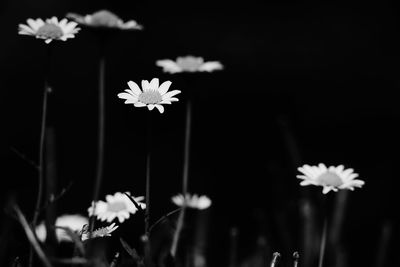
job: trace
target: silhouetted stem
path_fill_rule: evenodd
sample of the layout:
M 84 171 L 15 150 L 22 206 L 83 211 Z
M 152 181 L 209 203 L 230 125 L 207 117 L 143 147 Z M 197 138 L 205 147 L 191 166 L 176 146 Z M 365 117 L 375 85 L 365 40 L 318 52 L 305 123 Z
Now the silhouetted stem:
M 190 99 L 188 99 L 186 107 L 185 133 L 184 150 L 183 174 L 182 183 L 182 192 L 184 200 L 183 205 L 178 218 L 176 231 L 175 231 L 171 248 L 171 252 L 172 256 L 175 256 L 178 246 L 180 234 L 182 230 L 183 226 L 186 207 L 186 199 L 188 192 L 188 178 L 189 174 L 190 154 L 190 142 L 191 132 L 192 110 L 192 105 Z
M 18 206 L 14 205 L 13 209 L 16 213 L 17 217 L 23 228 L 27 237 L 38 256 L 41 260 L 45 267 L 52 267 L 51 263 L 50 262 L 41 248 L 38 242 L 37 241 L 34 233 L 27 222 L 25 217 L 20 210 Z
M 95 213 L 96 205 L 96 201 L 98 200 L 102 182 L 103 178 L 104 149 L 105 129 L 105 58 L 103 54 L 99 61 L 99 70 L 98 93 L 98 137 L 97 150 L 96 173 L 96 177 L 93 195 L 93 213 Z M 89 238 L 94 228 L 94 220 L 93 217 L 90 221 L 90 228 Z
M 236 227 L 232 227 L 230 230 L 230 244 L 229 267 L 236 267 L 237 256 L 238 230 Z
M 320 246 L 319 260 L 318 267 L 322 267 L 323 266 L 323 262 L 325 253 L 325 250 L 327 238 L 327 234 L 328 222 L 327 218 L 325 218 L 323 229 Z

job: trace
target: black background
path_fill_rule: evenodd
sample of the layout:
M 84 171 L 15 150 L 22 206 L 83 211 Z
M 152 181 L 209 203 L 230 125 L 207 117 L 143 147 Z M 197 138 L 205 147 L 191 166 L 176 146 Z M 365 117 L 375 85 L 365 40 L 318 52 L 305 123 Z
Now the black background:
M 173 209 L 170 197 L 179 192 L 182 166 L 185 102 L 190 95 L 194 99 L 193 129 L 189 187 L 190 191 L 209 195 L 213 199 L 211 247 L 219 245 L 224 252 L 211 254 L 210 265 L 226 263 L 225 253 L 229 226 L 238 226 L 243 236 L 241 257 L 245 257 L 260 232 L 270 232 L 272 251 L 291 251 L 298 250 L 298 224 L 296 212 L 302 189 L 310 193 L 314 201 L 321 200 L 320 188 L 300 188 L 295 177 L 297 166 L 322 162 L 329 165 L 343 164 L 354 169 L 366 183 L 364 188 L 351 193 L 346 217 L 345 240 L 352 264 L 372 266 L 383 222 L 394 224 L 392 243 L 398 238 L 398 215 L 397 200 L 399 145 L 398 68 L 399 54 L 397 10 L 390 2 L 308 1 L 230 2 L 197 1 L 153 3 L 141 1 L 98 1 L 94 3 L 75 1 L 2 1 L 1 8 L 0 76 L 1 124 L 1 161 L 4 165 L 2 174 L 1 198 L 3 204 L 8 195 L 14 194 L 25 213 L 30 217 L 35 197 L 36 171 L 11 150 L 16 149 L 32 160 L 37 160 L 45 51 L 44 43 L 28 36 L 17 36 L 17 25 L 29 18 L 63 16 L 68 12 L 87 14 L 106 7 L 124 19 L 135 19 L 146 28 L 140 32 L 120 32 L 106 46 L 107 71 L 106 84 L 106 152 L 102 195 L 127 190 L 144 196 L 145 141 L 147 110 L 126 105 L 115 96 L 127 87 L 126 81 L 157 78 L 173 81 L 171 89 L 180 89 L 179 102 L 167 107 L 164 114 L 152 111 L 153 124 L 152 215 L 154 219 Z M 84 28 L 74 39 L 57 43 L 54 48 L 51 77 L 54 90 L 49 100 L 49 125 L 54 126 L 57 142 L 57 169 L 59 190 L 73 181 L 72 189 L 59 203 L 59 213 L 85 213 L 91 198 L 95 172 L 97 107 L 97 70 L 99 49 L 93 34 Z M 223 62 L 226 70 L 196 76 L 191 84 L 181 75 L 166 75 L 155 64 L 156 59 L 173 58 L 189 54 Z M 285 231 L 291 236 L 290 247 L 280 237 L 278 224 L 275 219 L 279 214 L 287 216 Z M 387 263 L 396 259 L 391 253 Z

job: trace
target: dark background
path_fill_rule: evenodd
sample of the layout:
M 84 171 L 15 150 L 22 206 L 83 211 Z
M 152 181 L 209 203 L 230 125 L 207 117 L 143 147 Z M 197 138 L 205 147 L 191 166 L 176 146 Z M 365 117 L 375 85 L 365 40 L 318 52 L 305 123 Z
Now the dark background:
M 303 164 L 345 165 L 354 169 L 366 183 L 364 188 L 351 193 L 345 221 L 345 243 L 350 255 L 350 265 L 373 266 L 383 223 L 392 225 L 390 245 L 398 241 L 398 214 L 397 199 L 399 147 L 398 64 L 398 11 L 390 2 L 308 1 L 231 2 L 196 1 L 155 3 L 140 1 L 98 1 L 94 3 L 77 1 L 1 1 L 0 22 L 2 26 L 0 58 L 1 142 L 2 184 L 0 188 L 2 203 L 13 194 L 27 216 L 31 216 L 36 192 L 36 171 L 15 153 L 14 148 L 32 160 L 37 161 L 45 50 L 45 44 L 28 36 L 17 36 L 17 25 L 29 18 L 63 16 L 68 12 L 87 14 L 106 7 L 124 19 L 135 19 L 146 28 L 142 32 L 120 32 L 107 44 L 106 109 L 106 147 L 104 184 L 100 195 L 128 190 L 138 195 L 144 195 L 145 141 L 147 110 L 126 105 L 115 96 L 127 87 L 126 82 L 159 77 L 161 81 L 172 80 L 172 89 L 180 89 L 179 102 L 167 107 L 164 114 L 153 111 L 152 215 L 154 220 L 174 208 L 169 199 L 180 190 L 186 100 L 190 95 L 194 100 L 193 127 L 189 191 L 210 195 L 213 201 L 211 247 L 223 250 L 220 254 L 210 252 L 210 265 L 227 264 L 228 229 L 236 225 L 241 232 L 240 258 L 248 256 L 260 232 L 268 236 L 270 249 L 288 254 L 299 249 L 299 221 L 297 215 L 301 193 L 305 190 L 316 204 L 321 200 L 321 188 L 300 188 L 295 177 L 297 167 Z M 73 39 L 57 43 L 53 51 L 51 80 L 54 90 L 49 100 L 49 125 L 55 129 L 58 190 L 73 182 L 71 189 L 58 203 L 59 213 L 85 213 L 90 202 L 95 174 L 97 106 L 97 69 L 99 50 L 95 36 L 85 28 Z M 164 74 L 155 64 L 156 59 L 173 58 L 189 54 L 220 61 L 226 66 L 224 71 L 198 75 L 192 85 L 182 76 Z M 390 266 L 397 260 L 391 249 L 385 262 Z

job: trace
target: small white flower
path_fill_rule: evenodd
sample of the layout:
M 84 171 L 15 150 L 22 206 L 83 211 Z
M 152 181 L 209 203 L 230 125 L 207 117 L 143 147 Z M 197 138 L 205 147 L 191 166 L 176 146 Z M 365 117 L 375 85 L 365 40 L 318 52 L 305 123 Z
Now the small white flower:
M 107 10 L 101 10 L 91 14 L 83 16 L 75 13 L 68 13 L 66 17 L 73 19 L 78 23 L 86 26 L 93 27 L 113 28 L 117 29 L 126 30 L 142 30 L 143 26 L 139 25 L 135 20 L 130 20 L 125 22 L 113 13 Z
M 39 18 L 35 20 L 31 18 L 27 20 L 27 24 L 19 24 L 19 34 L 24 35 L 28 35 L 33 36 L 40 39 L 44 39 L 47 44 L 54 40 L 58 40 L 65 41 L 70 38 L 74 38 L 80 29 L 77 27 L 77 22 L 70 22 L 65 18 L 59 21 L 56 17 L 53 17 L 44 21 Z
M 92 232 L 91 238 L 93 238 L 111 236 L 111 233 L 116 230 L 119 226 L 116 226 L 115 223 L 112 223 L 111 225 L 97 229 Z M 88 240 L 89 238 L 89 232 L 87 231 L 83 233 L 82 233 L 81 237 L 82 241 Z
M 172 73 L 172 74 L 176 73 L 185 72 L 212 72 L 216 70 L 222 70 L 223 66 L 220 62 L 214 61 L 204 62 L 204 59 L 201 57 L 196 57 L 189 55 L 184 57 L 177 57 L 176 61 L 169 59 L 157 60 L 156 63 L 157 66 L 162 67 L 164 72 Z
M 78 214 L 74 215 L 63 215 L 57 218 L 55 222 L 55 227 L 61 227 L 70 228 L 70 230 L 77 233 L 81 230 L 84 225 L 89 223 L 88 218 L 85 217 Z M 43 221 L 35 229 L 36 234 L 39 241 L 44 242 L 46 238 L 47 234 L 45 224 Z M 59 242 L 65 241 L 66 242 L 73 242 L 71 238 L 64 229 L 56 228 L 55 233 L 56 231 L 56 237 Z
M 103 221 L 112 222 L 117 217 L 120 223 L 124 222 L 124 220 L 129 218 L 131 214 L 135 214 L 137 211 L 137 209 L 130 199 L 123 193 L 117 192 L 113 195 L 106 195 L 106 201 L 102 201 L 100 200 L 96 202 L 95 208 L 95 212 L 93 212 L 93 205 L 88 208 L 89 216 L 95 215 L 99 220 Z M 134 199 L 142 209 L 145 209 L 146 205 L 140 202 L 144 200 L 144 196 L 138 197 L 133 197 Z M 129 192 L 126 193 L 130 194 Z
M 172 197 L 172 202 L 176 205 L 181 207 L 185 205 L 187 207 L 201 210 L 206 209 L 211 206 L 211 199 L 204 195 L 199 196 L 196 194 L 190 195 L 188 192 L 184 198 L 183 194 L 179 194 L 175 196 Z
M 179 99 L 173 96 L 177 95 L 182 91 L 175 90 L 168 92 L 169 88 L 172 84 L 170 81 L 166 81 L 159 85 L 159 78 L 153 78 L 150 83 L 146 80 L 142 80 L 142 91 L 140 88 L 135 82 L 131 81 L 127 82 L 130 89 L 126 89 L 124 93 L 119 93 L 117 97 L 127 100 L 123 103 L 128 104 L 132 104 L 136 107 L 145 107 L 147 106 L 149 110 L 153 110 L 155 106 L 161 114 L 164 112 L 164 108 L 161 104 L 170 104 L 175 101 Z
M 323 186 L 323 194 L 325 194 L 332 190 L 336 192 L 340 189 L 345 189 L 354 190 L 355 187 L 361 188 L 365 183 L 364 181 L 356 179 L 354 178 L 358 177 L 358 174 L 353 172 L 353 169 L 344 169 L 344 165 L 340 165 L 336 167 L 332 166 L 328 168 L 323 164 L 321 163 L 317 166 L 304 165 L 297 170 L 303 174 L 295 176 L 303 181 L 299 184 L 303 186 L 310 185 Z

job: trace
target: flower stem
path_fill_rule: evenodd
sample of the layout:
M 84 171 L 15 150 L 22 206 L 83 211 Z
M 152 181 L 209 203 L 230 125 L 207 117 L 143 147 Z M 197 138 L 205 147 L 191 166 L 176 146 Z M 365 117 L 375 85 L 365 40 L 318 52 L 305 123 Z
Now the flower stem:
M 43 192 L 44 180 L 44 170 L 45 172 L 44 163 L 44 144 L 45 146 L 46 128 L 47 111 L 48 103 L 48 94 L 52 91 L 49 82 L 49 77 L 51 58 L 51 46 L 47 46 L 46 53 L 46 60 L 44 70 L 44 85 L 43 89 L 42 112 L 41 118 L 40 137 L 39 141 L 38 170 L 38 186 L 37 197 L 34 212 L 33 218 L 31 223 L 31 227 L 35 230 L 39 216 L 41 208 L 41 204 Z M 28 266 L 32 267 L 33 263 L 33 248 L 31 245 L 29 256 Z
M 147 238 L 149 237 L 150 217 L 150 194 L 151 164 L 151 153 L 152 147 L 151 149 L 152 129 L 152 119 L 151 114 L 152 113 L 148 112 L 147 119 L 147 134 L 146 138 L 147 138 L 146 159 L 146 195 L 145 199 L 146 203 L 145 216 L 145 234 Z
M 103 176 L 104 149 L 105 129 L 105 58 L 103 54 L 99 61 L 99 70 L 98 93 L 98 135 L 97 152 L 96 173 L 96 177 L 93 195 L 93 214 L 95 214 L 95 204 L 99 197 Z M 94 220 L 93 217 L 90 221 L 90 232 L 89 236 L 93 232 L 94 226 Z
M 189 98 L 186 104 L 186 113 L 185 130 L 184 153 L 183 171 L 182 188 L 182 192 L 184 200 L 180 213 L 178 218 L 176 231 L 175 231 L 171 248 L 171 255 L 175 257 L 178 246 L 180 233 L 181 233 L 183 226 L 184 219 L 186 207 L 186 197 L 188 190 L 189 163 L 190 161 L 190 142 L 191 132 L 192 110 L 192 104 Z
M 326 217 L 324 221 L 323 229 L 320 246 L 319 260 L 318 267 L 322 267 L 323 265 L 324 258 L 325 254 L 325 250 L 327 238 L 327 235 L 328 221 Z

